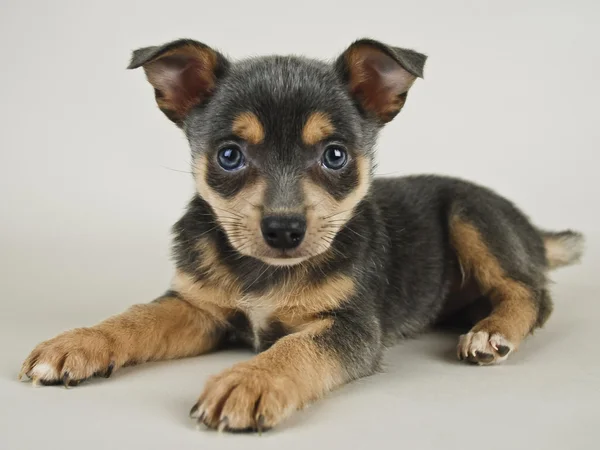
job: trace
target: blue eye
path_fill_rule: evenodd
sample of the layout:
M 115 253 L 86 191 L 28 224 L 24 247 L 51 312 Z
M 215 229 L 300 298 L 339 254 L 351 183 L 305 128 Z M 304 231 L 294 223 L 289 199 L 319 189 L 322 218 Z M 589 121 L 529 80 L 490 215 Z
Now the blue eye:
M 324 166 L 332 170 L 338 170 L 344 167 L 348 160 L 348 156 L 346 150 L 339 146 L 335 145 L 329 145 L 325 150 L 322 157 L 322 162 Z
M 220 149 L 218 153 L 217 157 L 219 165 L 226 171 L 235 171 L 240 169 L 244 166 L 245 160 L 243 155 L 240 149 L 234 146 L 231 146 Z

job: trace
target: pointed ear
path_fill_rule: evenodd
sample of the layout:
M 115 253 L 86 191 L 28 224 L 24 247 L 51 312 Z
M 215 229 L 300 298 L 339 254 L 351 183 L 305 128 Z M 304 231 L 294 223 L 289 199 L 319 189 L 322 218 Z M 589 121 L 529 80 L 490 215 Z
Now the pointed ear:
M 364 113 L 374 116 L 380 123 L 386 123 L 392 120 L 402 108 L 405 102 L 408 91 L 417 77 L 423 77 L 423 70 L 427 56 L 412 50 L 388 46 L 380 42 L 368 39 L 363 39 L 355 42 L 339 57 L 336 63 L 336 69 L 348 87 L 350 93 Z
M 226 73 L 229 64 L 224 56 L 202 43 L 186 39 L 182 39 L 160 46 L 142 48 L 134 51 L 128 69 L 143 67 L 149 82 L 154 88 L 156 101 L 159 107 L 168 118 L 179 125 L 194 106 L 200 105 L 210 98 L 216 87 L 218 79 Z

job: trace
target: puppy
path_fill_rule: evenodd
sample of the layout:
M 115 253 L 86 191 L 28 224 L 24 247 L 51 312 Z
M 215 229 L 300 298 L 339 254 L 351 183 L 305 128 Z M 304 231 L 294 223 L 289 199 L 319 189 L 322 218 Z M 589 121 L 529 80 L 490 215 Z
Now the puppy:
M 458 339 L 458 359 L 482 365 L 504 362 L 528 334 L 545 323 L 552 310 L 547 274 L 550 269 L 576 262 L 582 253 L 583 235 L 572 231 L 548 232 L 536 228 L 512 203 L 483 187 L 453 178 L 431 176 L 373 179 L 373 149 L 379 130 L 401 111 L 412 83 L 423 74 L 425 55 L 366 39 L 354 42 L 333 64 L 297 57 L 269 56 L 232 63 L 216 50 L 190 39 L 134 51 L 129 69 L 143 68 L 162 112 L 184 132 L 190 144 L 196 192 L 184 216 L 174 225 L 174 257 L 176 269 L 170 290 L 151 303 L 136 306 L 97 325 L 71 330 L 36 346 L 21 369 L 35 384 L 72 386 L 95 375 L 107 376 L 125 365 L 199 355 L 229 345 L 246 344 L 259 354 L 209 379 L 190 415 L 214 430 L 259 431 L 273 427 L 297 409 L 352 380 L 375 373 L 385 348 L 436 323 L 468 322 L 470 329 Z

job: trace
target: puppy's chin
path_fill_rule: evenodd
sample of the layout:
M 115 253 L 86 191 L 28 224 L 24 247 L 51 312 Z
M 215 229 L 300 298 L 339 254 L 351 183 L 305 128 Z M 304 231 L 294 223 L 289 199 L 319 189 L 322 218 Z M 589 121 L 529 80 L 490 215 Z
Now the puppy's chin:
M 279 258 L 263 257 L 258 258 L 265 263 L 274 266 L 292 266 L 297 265 L 309 259 L 308 255 L 307 257 L 283 257 Z
M 311 258 L 316 255 L 298 253 L 298 252 L 289 253 L 276 251 L 269 248 L 265 245 L 258 248 L 250 248 L 242 245 L 240 249 L 234 244 L 232 244 L 233 247 L 239 254 L 256 259 L 264 263 L 272 266 L 289 267 L 297 265 Z

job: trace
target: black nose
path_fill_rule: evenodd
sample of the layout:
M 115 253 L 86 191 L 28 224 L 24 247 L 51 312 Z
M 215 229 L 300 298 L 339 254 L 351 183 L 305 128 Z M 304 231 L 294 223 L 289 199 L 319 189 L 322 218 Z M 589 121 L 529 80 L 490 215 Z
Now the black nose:
M 276 249 L 290 249 L 298 247 L 303 240 L 306 230 L 306 220 L 301 216 L 267 216 L 262 219 L 261 228 L 264 239 L 269 246 Z

